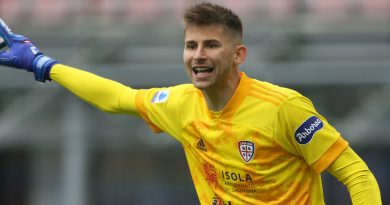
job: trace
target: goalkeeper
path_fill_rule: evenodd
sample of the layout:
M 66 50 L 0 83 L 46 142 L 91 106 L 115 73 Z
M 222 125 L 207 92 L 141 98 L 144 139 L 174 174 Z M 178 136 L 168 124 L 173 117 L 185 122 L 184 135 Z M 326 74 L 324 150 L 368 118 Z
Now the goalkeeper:
M 131 114 L 143 118 L 155 132 L 166 132 L 183 145 L 197 194 L 201 204 L 318 204 L 325 204 L 320 174 L 327 170 L 347 187 L 353 204 L 376 205 L 381 204 L 380 191 L 375 178 L 365 163 L 352 149 L 339 133 L 315 109 L 311 101 L 296 91 L 251 78 L 239 70 L 247 55 L 247 48 L 242 43 L 242 25 L 239 17 L 229 9 L 210 3 L 201 3 L 187 9 L 184 15 L 184 44 L 183 59 L 186 72 L 192 83 L 163 88 L 133 89 L 121 84 L 69 66 L 64 65 L 45 55 L 26 37 L 12 33 L 3 21 L 0 22 L 0 33 L 4 41 L 2 45 L 8 47 L 0 52 L 0 64 L 7 66 L 32 72 L 36 80 L 42 82 L 53 80 L 89 103 L 106 112 Z

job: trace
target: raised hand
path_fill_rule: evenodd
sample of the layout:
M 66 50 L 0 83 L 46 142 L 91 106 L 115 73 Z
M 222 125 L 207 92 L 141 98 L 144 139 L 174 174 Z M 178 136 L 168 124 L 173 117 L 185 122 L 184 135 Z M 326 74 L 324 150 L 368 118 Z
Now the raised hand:
M 45 82 L 46 80 L 50 80 L 50 75 L 49 77 L 51 67 L 59 61 L 57 61 L 44 55 L 38 49 L 27 37 L 13 33 L 9 27 L 5 23 L 1 18 L 0 20 L 0 34 L 3 39 L 3 42 L 0 42 L 0 65 L 3 65 L 19 69 L 23 69 L 30 72 L 33 72 L 36 80 L 41 82 Z

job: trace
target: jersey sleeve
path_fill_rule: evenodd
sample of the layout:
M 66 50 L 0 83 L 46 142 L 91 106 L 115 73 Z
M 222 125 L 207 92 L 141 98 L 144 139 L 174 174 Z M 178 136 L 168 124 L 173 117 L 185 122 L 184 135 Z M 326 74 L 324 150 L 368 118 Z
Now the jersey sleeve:
M 327 122 L 327 120 L 316 111 L 311 101 L 303 96 L 297 96 L 285 101 L 279 108 L 274 122 L 275 124 L 275 141 L 292 154 L 300 156 L 318 173 L 320 173 L 324 170 L 348 147 L 348 143 L 344 140 L 336 129 Z
M 135 104 L 135 101 L 137 90 L 116 82 L 76 68 L 60 64 L 55 64 L 50 72 L 50 78 L 54 81 L 61 85 L 83 100 L 103 111 L 113 113 L 123 113 L 137 115 Z
M 153 131 L 157 133 L 161 132 L 165 132 L 175 137 L 179 135 L 181 127 L 180 124 L 180 103 L 182 90 L 180 86 L 173 86 L 175 87 L 161 88 L 155 88 L 144 90 L 139 91 L 136 97 L 136 107 L 141 117 L 146 121 Z
M 353 204 L 357 204 L 374 205 L 382 204 L 380 190 L 377 182 L 373 174 L 367 166 L 365 162 L 352 150 L 352 148 L 348 147 L 327 169 L 330 173 L 346 186 L 350 194 L 351 199 Z

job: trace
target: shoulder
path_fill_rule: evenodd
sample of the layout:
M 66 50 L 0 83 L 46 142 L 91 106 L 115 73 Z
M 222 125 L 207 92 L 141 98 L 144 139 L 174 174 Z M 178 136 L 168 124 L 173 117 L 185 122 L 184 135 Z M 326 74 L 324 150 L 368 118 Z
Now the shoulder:
M 144 96 L 148 99 L 153 103 L 172 102 L 179 102 L 185 96 L 191 95 L 192 94 L 196 94 L 196 96 L 199 96 L 200 91 L 197 89 L 191 84 L 179 84 L 181 85 L 177 85 L 168 87 L 152 88 L 144 90 L 143 89 Z
M 185 95 L 191 93 L 195 93 L 199 91 L 191 84 L 179 84 L 181 85 L 176 85 L 167 87 L 151 88 L 147 89 L 143 89 L 144 92 L 148 92 L 152 94 L 155 94 L 163 92 L 168 93 L 171 95 L 179 96 L 181 95 Z
M 275 105 L 278 106 L 292 99 L 299 98 L 303 97 L 300 93 L 290 88 L 285 87 L 268 82 L 250 78 L 250 84 L 249 95 L 253 97 L 257 98 L 261 100 L 266 101 Z
M 191 84 L 181 84 L 174 86 L 166 88 L 171 91 L 174 95 L 178 97 L 180 96 L 182 97 L 190 95 L 199 95 L 201 91 L 196 88 Z

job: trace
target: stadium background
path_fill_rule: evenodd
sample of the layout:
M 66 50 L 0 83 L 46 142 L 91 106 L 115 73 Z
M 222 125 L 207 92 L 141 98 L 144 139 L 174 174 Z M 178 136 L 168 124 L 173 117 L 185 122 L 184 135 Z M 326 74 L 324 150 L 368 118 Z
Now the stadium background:
M 127 204 L 197 204 L 197 199 L 181 146 L 166 134 L 154 135 L 139 118 L 103 113 L 81 101 L 54 83 L 41 84 L 34 82 L 31 73 L 0 68 L 0 204 L 13 205 L 77 205 L 92 204 L 96 205 Z M 249 48 L 249 56 L 242 69 L 251 76 L 296 89 L 313 100 L 317 108 L 344 136 L 367 163 L 379 181 L 382 193 L 383 204 L 389 204 L 390 148 L 390 0 L 384 0 L 227 0 L 218 2 L 231 8 L 241 16 L 244 24 L 244 39 Z M 66 64 L 82 68 L 137 88 L 171 85 L 188 82 L 182 64 L 183 33 L 181 25 L 182 9 L 198 1 L 169 0 L 0 0 L 0 17 L 10 25 L 14 32 L 29 36 L 38 46 L 40 50 Z M 346 189 L 328 174 L 323 174 L 325 195 L 327 204 L 350 204 Z

